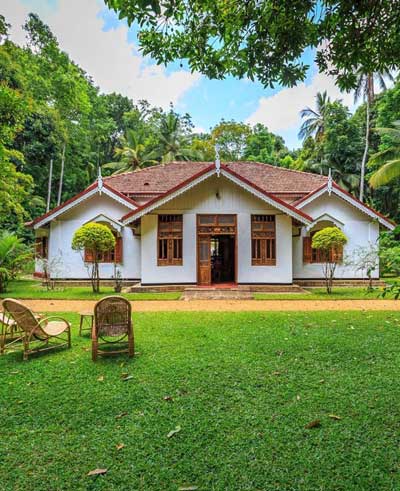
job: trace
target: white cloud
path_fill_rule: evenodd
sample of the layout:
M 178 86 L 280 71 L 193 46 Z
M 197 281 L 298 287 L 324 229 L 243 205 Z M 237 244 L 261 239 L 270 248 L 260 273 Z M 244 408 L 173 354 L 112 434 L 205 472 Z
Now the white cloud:
M 282 89 L 281 91 L 272 96 L 260 98 L 257 109 L 247 118 L 246 122 L 250 124 L 263 123 L 273 132 L 278 133 L 295 128 L 299 128 L 301 123 L 300 112 L 305 107 L 315 108 L 315 97 L 318 92 L 322 92 L 326 90 L 331 100 L 342 99 L 343 103 L 351 108 L 353 105 L 353 93 L 342 93 L 336 85 L 333 78 L 321 73 L 317 73 L 312 79 L 310 84 L 301 83 L 295 87 Z
M 40 11 L 43 21 L 47 23 L 58 39 L 62 49 L 91 76 L 103 92 L 107 93 L 115 91 L 128 96 L 135 100 L 146 99 L 153 104 L 167 108 L 170 102 L 177 104 L 185 93 L 193 87 L 200 79 L 200 74 L 182 70 L 167 73 L 164 67 L 148 63 L 137 51 L 137 47 L 128 41 L 128 28 L 123 22 L 117 28 L 107 31 L 103 31 L 103 20 L 98 15 L 104 7 L 104 3 L 94 0 L 59 0 L 57 9 L 45 9 Z M 24 23 L 29 12 L 36 9 L 27 7 L 18 0 L 2 0 L 0 11 L 13 26 L 11 39 L 22 45 L 25 41 L 25 36 L 20 26 Z

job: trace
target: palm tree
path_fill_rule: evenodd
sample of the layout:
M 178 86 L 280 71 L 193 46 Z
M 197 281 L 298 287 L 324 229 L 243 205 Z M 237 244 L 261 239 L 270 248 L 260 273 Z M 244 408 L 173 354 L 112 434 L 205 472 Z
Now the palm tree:
M 300 112 L 301 119 L 305 119 L 300 128 L 298 135 L 299 139 L 304 140 L 309 137 L 314 136 L 316 140 L 321 138 L 325 129 L 325 115 L 328 104 L 331 102 L 326 90 L 322 93 L 318 92 L 316 96 L 316 110 L 307 107 Z
M 153 157 L 153 154 L 140 139 L 139 135 L 135 133 L 133 129 L 128 129 L 120 140 L 121 146 L 117 148 L 114 153 L 117 158 L 118 156 L 118 161 L 105 164 L 101 167 L 113 170 L 113 175 L 129 171 L 133 171 L 158 163 Z
M 185 135 L 182 131 L 179 117 L 171 111 L 161 121 L 159 138 L 160 142 L 158 147 L 158 151 L 161 156 L 162 163 L 165 163 L 177 160 L 187 161 L 188 160 L 199 160 L 200 153 L 191 147 L 191 141 L 189 136 Z
M 394 128 L 376 128 L 376 131 L 382 135 L 386 135 L 390 137 L 392 141 L 391 146 L 384 150 L 376 153 L 370 158 L 369 162 L 374 163 L 383 164 L 379 169 L 372 174 L 369 181 L 370 185 L 374 188 L 384 185 L 396 178 L 400 177 L 400 120 L 393 123 Z
M 354 96 L 355 102 L 356 102 L 362 97 L 366 104 L 366 124 L 365 145 L 361 165 L 360 187 L 359 196 L 360 201 L 363 201 L 364 195 L 364 191 L 365 169 L 368 155 L 370 128 L 370 109 L 375 97 L 375 79 L 377 80 L 382 90 L 386 90 L 386 83 L 384 77 L 388 77 L 393 82 L 393 78 L 389 71 L 386 70 L 382 72 L 366 73 L 361 69 L 357 73 L 358 78 Z

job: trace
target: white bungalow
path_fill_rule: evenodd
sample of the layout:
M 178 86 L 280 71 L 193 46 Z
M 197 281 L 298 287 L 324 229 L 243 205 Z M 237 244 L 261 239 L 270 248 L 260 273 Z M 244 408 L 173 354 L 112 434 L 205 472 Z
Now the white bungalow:
M 206 285 L 222 283 L 232 283 L 245 285 L 290 284 L 302 279 L 322 279 L 323 275 L 318 250 L 311 249 L 311 237 L 314 232 L 328 225 L 340 227 L 348 238 L 348 243 L 340 254 L 350 254 L 358 247 L 376 243 L 380 227 L 394 229 L 392 222 L 342 189 L 328 177 L 290 170 L 256 162 L 211 163 L 207 162 L 173 162 L 98 180 L 86 189 L 60 206 L 31 222 L 35 231 L 38 254 L 60 259 L 61 267 L 57 273 L 59 279 L 87 279 L 87 272 L 80 253 L 72 250 L 71 243 L 75 230 L 83 224 L 92 221 L 105 223 L 117 236 L 116 250 L 103 255 L 100 267 L 101 278 L 108 279 L 114 274 L 114 264 L 117 264 L 124 280 L 140 281 L 142 285 Z M 343 279 L 361 279 L 363 273 L 340 264 L 335 277 Z M 374 277 L 379 278 L 379 271 L 375 270 Z M 37 265 L 36 275 L 42 273 Z

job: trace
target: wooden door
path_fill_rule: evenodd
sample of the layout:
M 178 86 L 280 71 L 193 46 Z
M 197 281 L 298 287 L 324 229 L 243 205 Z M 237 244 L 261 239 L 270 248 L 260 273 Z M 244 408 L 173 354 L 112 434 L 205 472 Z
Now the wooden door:
M 207 285 L 211 284 L 211 258 L 210 235 L 198 236 L 198 285 Z

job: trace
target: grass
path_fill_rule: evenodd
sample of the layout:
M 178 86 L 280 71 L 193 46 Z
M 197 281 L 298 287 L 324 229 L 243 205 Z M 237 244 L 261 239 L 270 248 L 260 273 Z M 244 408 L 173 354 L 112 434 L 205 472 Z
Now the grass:
M 373 292 L 368 292 L 366 288 L 354 287 L 334 287 L 332 294 L 327 294 L 327 293 L 325 288 L 314 288 L 306 289 L 308 293 L 255 293 L 253 297 L 257 300 L 334 300 L 357 300 L 382 299 L 381 293 L 383 292 L 382 288 L 374 288 Z M 393 297 L 389 295 L 386 295 L 386 300 Z
M 74 300 L 97 300 L 102 298 L 107 295 L 115 294 L 113 287 L 101 286 L 101 293 L 93 293 L 90 286 L 74 287 L 56 287 L 55 290 L 47 290 L 42 285 L 40 281 L 22 279 L 9 282 L 8 292 L 0 294 L 0 298 L 12 297 L 18 299 L 51 299 Z M 130 300 L 178 300 L 181 296 L 181 292 L 165 292 L 163 293 L 122 293 L 121 295 Z
M 95 364 L 90 361 L 90 339 L 76 336 L 78 315 L 65 314 L 74 324 L 73 348 L 34 357 L 22 363 L 20 352 L 10 352 L 0 358 L 1 475 L 1 489 L 16 491 L 30 489 L 37 491 L 70 490 L 111 491 L 115 490 L 176 491 L 181 488 L 218 491 L 270 490 L 291 491 L 387 491 L 400 489 L 400 313 L 356 313 L 143 313 L 134 315 L 138 356 L 130 361 L 124 357 L 103 359 Z M 105 476 L 88 477 L 86 473 L 95 468 L 109 469 Z M 316 419 L 321 426 L 310 429 L 304 427 Z M 120 378 L 124 372 L 133 376 L 127 382 Z M 167 434 L 178 427 L 182 429 L 169 439 Z
M 93 294 L 90 286 L 78 287 L 59 287 L 52 291 L 48 291 L 43 287 L 39 281 L 22 279 L 10 282 L 7 293 L 0 294 L 0 298 L 12 297 L 22 299 L 55 299 L 78 300 L 97 300 L 109 294 L 114 294 L 113 287 L 102 287 L 100 294 Z M 327 294 L 325 288 L 312 288 L 307 290 L 308 293 L 254 293 L 254 299 L 259 300 L 330 300 L 381 299 L 382 288 L 377 288 L 372 292 L 367 292 L 366 288 L 354 287 L 335 287 L 331 295 Z M 130 300 L 179 300 L 181 297 L 181 292 L 161 292 L 159 293 L 122 293 L 122 296 Z M 389 294 L 386 299 L 392 298 Z

